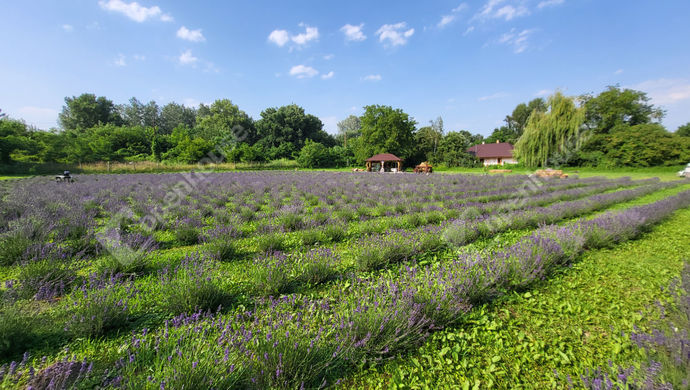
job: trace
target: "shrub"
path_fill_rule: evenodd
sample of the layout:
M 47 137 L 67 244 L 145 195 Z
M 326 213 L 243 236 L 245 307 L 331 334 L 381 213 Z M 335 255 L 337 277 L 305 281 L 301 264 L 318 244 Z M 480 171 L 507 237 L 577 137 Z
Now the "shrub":
M 137 274 L 142 273 L 147 269 L 148 263 L 144 255 L 137 255 L 135 254 L 127 258 L 113 255 L 114 254 L 108 254 L 101 258 L 96 267 L 97 272 L 103 274 L 103 273 L 112 274 Z
M 5 266 L 10 266 L 20 261 L 25 253 L 32 244 L 32 240 L 25 235 L 23 231 L 16 231 L 7 233 L 0 236 L 0 265 Z
M 326 248 L 312 250 L 302 255 L 298 264 L 298 274 L 297 279 L 298 283 L 313 286 L 326 282 L 334 278 L 337 274 L 336 266 L 339 261 L 338 257 L 334 254 L 332 250 Z
M 300 229 L 303 225 L 303 221 L 301 216 L 296 214 L 291 213 L 287 213 L 279 218 L 279 222 L 282 227 L 287 231 L 295 231 Z
M 13 304 L 9 302 L 1 302 L 0 307 L 0 358 L 4 359 L 18 353 L 25 351 L 35 339 L 34 329 L 36 314 L 28 308 L 18 304 Z
M 134 335 L 127 351 L 128 359 L 122 361 L 119 374 L 127 380 L 127 385 L 136 387 L 170 389 L 193 389 L 216 388 L 221 389 L 246 388 L 248 380 L 246 360 L 239 350 L 234 335 L 226 335 L 226 329 L 230 329 L 230 324 L 221 318 L 211 321 L 207 313 L 198 312 L 193 314 L 183 314 L 166 323 L 166 337 L 144 330 Z
M 84 282 L 80 288 L 72 293 L 66 300 L 67 307 L 71 308 L 72 315 L 67 321 L 65 329 L 77 337 L 89 337 L 101 335 L 113 330 L 124 327 L 129 321 L 138 291 L 135 287 L 133 279 L 125 279 L 122 275 L 104 274 L 95 274 L 90 275 L 89 280 Z
M 199 232 L 197 228 L 189 226 L 179 226 L 175 231 L 175 236 L 178 243 L 186 246 L 191 245 L 195 245 L 199 243 Z
M 252 265 L 249 269 L 249 279 L 253 283 L 252 288 L 255 294 L 262 296 L 275 296 L 286 293 L 291 292 L 295 285 L 295 271 L 296 265 L 293 259 L 290 258 L 281 252 L 266 253 L 266 255 L 256 257 Z
M 326 240 L 326 236 L 322 231 L 314 230 L 306 230 L 301 233 L 301 244 L 304 246 L 313 246 L 323 242 Z
M 286 245 L 284 241 L 283 236 L 276 234 L 265 234 L 257 238 L 257 250 L 262 253 L 267 253 L 276 251 L 280 251 L 285 249 Z
M 17 278 L 20 284 L 21 295 L 27 298 L 35 297 L 37 299 L 49 299 L 63 295 L 69 288 L 76 278 L 75 272 L 66 264 L 48 260 L 32 261 L 26 262 L 21 266 L 19 274 Z
M 323 233 L 329 241 L 334 243 L 339 242 L 344 240 L 346 236 L 346 232 L 344 227 L 340 225 L 328 225 L 323 229 Z
M 233 261 L 241 258 L 245 255 L 238 247 L 234 241 L 224 240 L 217 240 L 212 242 L 207 245 L 207 253 L 220 261 L 227 262 Z
M 219 278 L 214 264 L 210 259 L 201 257 L 197 252 L 185 257 L 179 265 L 173 269 L 167 267 L 159 272 L 160 290 L 160 297 L 159 304 L 162 309 L 175 315 L 202 310 L 217 309 L 220 305 L 230 303 L 232 296 L 221 288 Z

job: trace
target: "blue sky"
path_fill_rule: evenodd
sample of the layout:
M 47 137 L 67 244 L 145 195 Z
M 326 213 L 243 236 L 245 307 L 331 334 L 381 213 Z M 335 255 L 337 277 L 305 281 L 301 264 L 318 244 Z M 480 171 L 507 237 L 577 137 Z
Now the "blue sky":
M 422 125 L 441 115 L 447 130 L 468 130 L 488 135 L 517 104 L 559 89 L 570 95 L 601 91 L 608 85 L 618 84 L 647 92 L 656 104 L 668 110 L 664 123 L 671 131 L 690 120 L 690 0 L 641 1 L 605 0 L 505 0 L 404 2 L 396 1 L 263 1 L 78 0 L 6 1 L 1 7 L 0 110 L 41 128 L 54 127 L 65 97 L 90 92 L 122 104 L 135 95 L 140 101 L 175 102 L 194 105 L 228 97 L 257 120 L 264 108 L 295 103 L 321 118 L 330 133 L 336 132 L 336 122 L 352 114 L 360 115 L 365 104 L 385 104 L 404 109 Z

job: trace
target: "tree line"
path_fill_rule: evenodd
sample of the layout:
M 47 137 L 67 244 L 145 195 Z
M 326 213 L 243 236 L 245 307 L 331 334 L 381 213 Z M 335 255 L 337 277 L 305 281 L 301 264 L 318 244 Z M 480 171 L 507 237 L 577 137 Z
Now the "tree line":
M 611 86 L 596 95 L 566 96 L 559 91 L 546 99 L 538 98 L 518 105 L 488 137 L 465 130 L 446 131 L 441 117 L 420 128 L 412 117 L 400 109 L 384 105 L 366 105 L 361 116 L 352 115 L 338 123 L 338 133 L 333 136 L 324 131 L 322 121 L 296 104 L 264 109 L 257 121 L 227 99 L 220 99 L 207 106 L 189 107 L 173 102 L 160 107 L 154 100 L 144 104 L 135 98 L 120 106 L 105 97 L 87 93 L 67 98 L 58 118 L 60 128 L 43 131 L 0 113 L 0 164 L 11 164 L 17 162 L 47 163 L 52 162 L 72 164 L 102 161 L 148 161 L 194 163 L 219 150 L 228 161 L 257 163 L 281 159 L 295 159 L 303 168 L 361 166 L 365 159 L 376 153 L 392 153 L 404 159 L 407 166 L 424 161 L 447 166 L 477 166 L 477 159 L 465 151 L 474 144 L 499 142 L 513 142 L 519 162 L 526 166 L 645 166 L 682 164 L 690 160 L 690 122 L 671 133 L 660 124 L 665 112 L 652 104 L 644 92 Z

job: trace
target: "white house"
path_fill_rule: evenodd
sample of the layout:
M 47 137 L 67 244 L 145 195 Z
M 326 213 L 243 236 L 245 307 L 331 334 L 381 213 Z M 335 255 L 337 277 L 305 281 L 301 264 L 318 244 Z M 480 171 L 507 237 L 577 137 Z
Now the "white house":
M 502 143 L 498 141 L 495 143 L 487 144 L 483 143 L 478 145 L 473 146 L 467 149 L 467 152 L 474 155 L 481 161 L 484 166 L 511 164 L 518 164 L 517 159 L 514 158 L 513 153 L 514 148 L 512 144 L 507 142 Z

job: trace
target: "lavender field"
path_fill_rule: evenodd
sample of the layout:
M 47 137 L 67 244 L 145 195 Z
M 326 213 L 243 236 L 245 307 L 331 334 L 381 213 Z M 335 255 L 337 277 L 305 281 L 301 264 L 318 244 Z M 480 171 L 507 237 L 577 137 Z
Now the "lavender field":
M 0 388 L 62 389 L 67 388 L 187 389 L 360 387 L 352 379 L 357 374 L 416 353 L 434 334 L 450 329 L 472 327 L 465 320 L 479 308 L 513 294 L 523 293 L 577 262 L 583 254 L 638 238 L 680 209 L 690 208 L 690 184 L 683 180 L 585 178 L 542 179 L 520 175 L 501 176 L 275 172 L 214 173 L 196 172 L 175 174 L 83 175 L 74 184 L 57 184 L 43 177 L 0 182 Z

